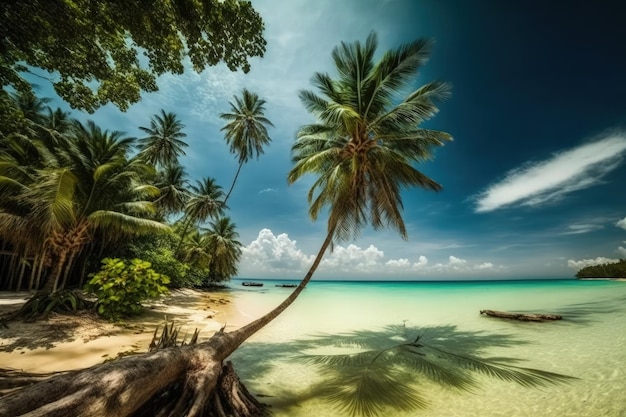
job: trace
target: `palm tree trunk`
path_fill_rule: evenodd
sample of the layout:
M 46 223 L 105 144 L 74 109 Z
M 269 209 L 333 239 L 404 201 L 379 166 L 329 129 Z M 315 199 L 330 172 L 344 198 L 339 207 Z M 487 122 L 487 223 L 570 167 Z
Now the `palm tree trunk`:
M 192 222 L 191 223 L 191 219 L 188 219 L 184 224 L 182 234 L 181 232 L 181 237 L 177 246 L 175 253 L 177 255 L 179 254 L 181 247 L 188 229 Z
M 238 178 L 239 174 L 244 162 L 242 161 L 241 161 L 238 167 L 236 174 L 229 190 L 223 202 L 224 206 L 225 206 L 227 201 L 233 190 L 236 182 Z
M 52 271 L 51 275 L 44 286 L 43 291 L 52 293 L 57 291 L 58 283 L 65 261 L 67 257 L 67 249 L 61 249 L 61 252 L 58 257 L 57 262 Z
M 233 343 L 236 344 L 235 349 L 248 338 L 269 323 L 293 303 L 309 282 L 320 263 L 327 249 L 333 240 L 334 232 L 334 227 L 328 233 L 315 259 L 308 272 L 298 286 L 287 299 L 274 309 L 265 315 L 243 327 L 235 331 L 228 333 L 226 336 L 233 338 Z
M 25 270 L 27 263 L 25 255 L 21 260 L 20 262 L 20 266 L 17 283 L 16 286 L 16 291 L 20 291 L 22 286 L 23 280 L 25 274 Z

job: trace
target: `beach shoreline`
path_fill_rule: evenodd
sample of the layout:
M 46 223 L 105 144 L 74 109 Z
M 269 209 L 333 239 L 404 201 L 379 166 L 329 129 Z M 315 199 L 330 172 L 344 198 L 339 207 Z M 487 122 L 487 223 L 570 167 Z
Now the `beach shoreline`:
M 220 329 L 235 330 L 250 321 L 234 307 L 234 295 L 228 290 L 201 291 L 189 289 L 180 289 L 157 301 L 145 304 L 146 308 L 142 314 L 119 323 L 111 323 L 90 312 L 80 312 L 76 314 L 51 314 L 49 318 L 32 323 L 26 323 L 18 320 L 7 323 L 8 328 L 0 328 L 0 362 L 4 367 L 30 372 L 55 372 L 86 368 L 120 356 L 147 352 L 156 327 L 162 328 L 166 321 L 180 328 L 181 339 L 185 335 L 191 336 L 196 328 L 200 331 L 199 341 L 206 340 Z M 16 309 L 28 299 L 29 293 L 0 292 L 0 314 Z

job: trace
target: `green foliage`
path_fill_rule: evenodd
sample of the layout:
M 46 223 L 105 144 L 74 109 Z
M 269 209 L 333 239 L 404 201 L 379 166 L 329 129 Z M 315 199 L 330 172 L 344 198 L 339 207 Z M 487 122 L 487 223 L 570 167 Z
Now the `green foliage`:
M 292 148 L 294 166 L 287 176 L 290 184 L 311 173 L 315 179 L 308 195 L 310 216 L 314 220 L 328 209 L 328 231 L 337 240 L 349 240 L 356 237 L 365 225 L 370 224 L 374 229 L 389 228 L 397 230 L 403 238 L 407 239 L 407 231 L 401 214 L 403 189 L 417 186 L 428 190 L 439 191 L 442 186 L 416 169 L 416 165 L 433 158 L 435 148 L 452 139 L 448 133 L 418 127 L 438 112 L 438 103 L 450 95 L 450 86 L 441 82 L 430 82 L 413 91 L 419 68 L 427 61 L 431 48 L 431 41 L 417 40 L 387 52 L 375 63 L 377 37 L 372 33 L 364 43 L 342 44 L 334 49 L 332 55 L 338 75 L 334 78 L 325 73 L 316 73 L 311 80 L 317 91 L 303 90 L 298 94 L 306 109 L 316 117 L 316 123 L 302 126 L 297 133 L 297 139 Z
M 576 273 L 576 278 L 626 278 L 626 259 L 622 259 L 615 263 L 607 263 L 599 265 L 588 266 L 581 269 Z
M 51 79 L 58 94 L 73 107 L 92 112 L 100 106 L 110 102 L 125 110 L 131 104 L 139 101 L 141 91 L 153 92 L 157 90 L 156 77 L 165 73 L 181 74 L 184 70 L 183 61 L 188 57 L 195 71 L 199 72 L 222 61 L 233 71 L 240 69 L 247 73 L 250 68 L 249 57 L 263 56 L 266 43 L 263 37 L 264 23 L 249 1 L 229 0 L 207 0 L 190 2 L 186 0 L 122 1 L 110 0 L 23 0 L 2 2 L 0 8 L 1 19 L 0 32 L 0 85 L 3 89 L 8 86 L 23 92 L 31 90 L 21 74 L 33 66 L 53 74 Z M 0 105 L 9 104 L 3 100 Z
M 104 258 L 102 262 L 102 268 L 97 274 L 90 274 L 91 280 L 85 285 L 85 291 L 95 294 L 97 298 L 97 310 L 99 314 L 108 319 L 115 320 L 141 312 L 142 308 L 141 302 L 158 297 L 168 292 L 166 285 L 170 282 L 168 277 L 153 270 L 150 263 L 139 259 L 134 259 L 129 262 L 116 258 Z
M 115 256 L 128 259 L 137 258 L 150 262 L 153 270 L 170 278 L 169 288 L 173 288 L 194 287 L 200 285 L 207 274 L 206 270 L 192 263 L 182 262 L 175 257 L 175 249 L 178 239 L 176 235 L 172 232 L 141 236 L 135 239 L 130 244 L 121 247 L 115 252 Z
M 33 321 L 46 316 L 52 312 L 75 312 L 79 310 L 85 310 L 93 307 L 93 302 L 85 299 L 80 292 L 73 290 L 61 290 L 51 293 L 38 293 L 26 302 L 18 312 L 16 317 L 22 317 L 27 321 Z

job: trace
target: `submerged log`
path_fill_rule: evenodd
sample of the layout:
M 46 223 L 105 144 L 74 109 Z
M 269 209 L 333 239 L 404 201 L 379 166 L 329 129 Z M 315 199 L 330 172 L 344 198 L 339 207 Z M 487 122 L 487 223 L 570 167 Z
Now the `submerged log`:
M 514 313 L 498 311 L 490 310 L 480 310 L 480 314 L 488 316 L 493 317 L 523 321 L 529 321 L 542 322 L 548 320 L 562 320 L 562 316 L 554 314 L 530 313 Z

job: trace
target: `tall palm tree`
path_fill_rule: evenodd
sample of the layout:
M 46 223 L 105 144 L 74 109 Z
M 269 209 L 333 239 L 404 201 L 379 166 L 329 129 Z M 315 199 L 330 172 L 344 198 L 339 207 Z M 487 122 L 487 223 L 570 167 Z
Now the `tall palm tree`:
M 156 206 L 164 216 L 178 213 L 184 210 L 185 205 L 189 198 L 187 175 L 184 168 L 180 165 L 167 165 L 165 168 L 157 173 L 155 184 L 160 191 L 159 196 L 154 202 Z
M 293 303 L 309 281 L 322 260 L 324 254 L 333 241 L 343 241 L 355 237 L 367 223 L 378 229 L 387 226 L 396 229 L 405 240 L 408 235 L 401 214 L 402 207 L 401 191 L 405 188 L 416 186 L 435 191 L 442 189 L 440 185 L 416 169 L 414 165 L 431 158 L 433 149 L 452 138 L 445 132 L 420 128 L 420 124 L 434 116 L 438 110 L 436 103 L 449 96 L 449 86 L 440 82 L 430 82 L 407 94 L 403 100 L 398 101 L 397 97 L 412 87 L 419 69 L 429 56 L 432 43 L 427 40 L 417 40 L 389 51 L 375 64 L 374 57 L 377 45 L 376 34 L 371 34 L 364 43 L 342 44 L 334 49 L 332 55 L 338 74 L 336 79 L 327 74 L 316 73 L 312 81 L 320 94 L 307 90 L 300 91 L 299 96 L 306 108 L 317 117 L 317 123 L 306 125 L 299 129 L 296 141 L 292 148 L 294 166 L 287 176 L 290 185 L 309 173 L 316 177 L 308 195 L 310 206 L 309 215 L 315 220 L 324 208 L 328 208 L 327 234 L 312 265 L 295 291 L 277 307 L 266 315 L 232 333 L 234 343 L 244 340 L 267 324 Z
M 229 102 L 231 109 L 231 113 L 223 113 L 219 116 L 228 122 L 221 130 L 226 132 L 225 137 L 227 143 L 230 147 L 230 152 L 238 156 L 239 165 L 232 184 L 224 200 L 225 204 L 228 199 L 234 187 L 243 164 L 247 162 L 254 157 L 258 157 L 264 152 L 263 147 L 269 144 L 271 140 L 267 131 L 267 127 L 273 127 L 273 125 L 264 115 L 266 101 L 255 94 L 244 88 L 241 97 L 234 96 L 234 102 Z
M 229 217 L 223 217 L 211 223 L 209 227 L 206 231 L 207 249 L 210 256 L 209 269 L 209 282 L 219 282 L 228 280 L 237 274 L 237 265 L 241 257 L 242 252 L 241 248 L 243 245 L 236 239 L 240 236 L 236 231 L 236 226 Z
M 193 225 L 206 221 L 209 218 L 217 218 L 223 214 L 226 206 L 223 201 L 223 195 L 222 187 L 217 184 L 215 179 L 207 177 L 200 181 L 190 187 L 192 192 L 185 207 L 185 212 L 184 225 L 181 233 L 181 237 L 176 252 L 179 253 L 183 242 L 187 234 L 188 228 Z
M 185 155 L 184 149 L 189 145 L 181 139 L 187 136 L 183 131 L 185 125 L 177 118 L 176 114 L 171 112 L 167 113 L 162 109 L 160 114 L 155 115 L 151 118 L 150 127 L 141 127 L 139 128 L 149 136 L 139 139 L 139 155 L 147 162 L 157 166 L 177 165 L 179 155 Z

